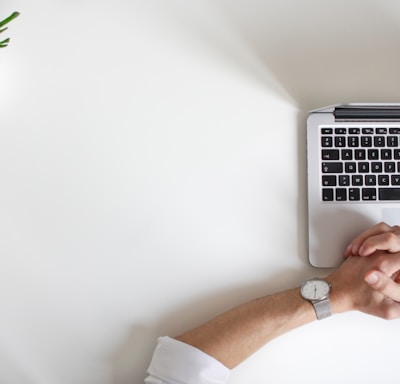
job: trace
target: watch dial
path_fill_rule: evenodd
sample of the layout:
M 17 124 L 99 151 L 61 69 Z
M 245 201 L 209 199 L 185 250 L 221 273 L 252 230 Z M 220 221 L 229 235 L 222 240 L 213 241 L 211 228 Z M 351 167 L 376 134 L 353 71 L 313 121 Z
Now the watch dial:
M 325 281 L 321 280 L 309 280 L 303 285 L 301 291 L 303 296 L 308 299 L 313 300 L 317 300 L 322 298 L 326 296 L 329 292 L 329 286 Z

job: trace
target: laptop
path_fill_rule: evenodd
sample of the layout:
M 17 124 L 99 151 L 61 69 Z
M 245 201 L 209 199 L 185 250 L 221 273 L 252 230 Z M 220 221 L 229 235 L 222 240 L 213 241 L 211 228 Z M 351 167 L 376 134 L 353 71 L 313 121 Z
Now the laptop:
M 346 104 L 327 107 L 310 112 L 307 121 L 308 221 L 308 231 L 309 261 L 312 266 L 322 268 L 337 267 L 343 260 L 344 250 L 353 238 L 370 227 L 382 221 L 392 225 L 400 224 L 400 104 Z

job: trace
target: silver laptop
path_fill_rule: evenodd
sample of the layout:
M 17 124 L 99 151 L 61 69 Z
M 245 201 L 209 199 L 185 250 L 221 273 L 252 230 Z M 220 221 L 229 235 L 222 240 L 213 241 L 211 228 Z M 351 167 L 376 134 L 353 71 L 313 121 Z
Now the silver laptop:
M 343 260 L 343 253 L 350 241 L 358 234 L 382 220 L 391 225 L 400 224 L 400 104 L 347 104 L 327 107 L 310 112 L 307 122 L 308 213 L 308 227 L 309 261 L 312 266 L 324 268 L 337 267 Z

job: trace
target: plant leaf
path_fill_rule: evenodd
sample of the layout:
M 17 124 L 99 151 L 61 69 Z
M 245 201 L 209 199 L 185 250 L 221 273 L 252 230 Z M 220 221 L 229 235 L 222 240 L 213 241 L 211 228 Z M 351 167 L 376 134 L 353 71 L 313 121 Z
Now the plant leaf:
M 1 21 L 0 22 L 0 27 L 1 27 L 8 23 L 20 15 L 20 13 L 18 12 L 13 12 L 10 16 Z

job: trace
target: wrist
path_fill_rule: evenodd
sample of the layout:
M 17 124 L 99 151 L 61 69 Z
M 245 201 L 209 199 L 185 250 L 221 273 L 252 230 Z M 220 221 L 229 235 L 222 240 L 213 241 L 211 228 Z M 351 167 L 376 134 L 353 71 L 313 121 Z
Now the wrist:
M 348 286 L 342 282 L 339 275 L 334 271 L 332 274 L 323 279 L 331 285 L 330 296 L 330 301 L 333 314 L 347 312 L 355 309 L 355 307 L 351 297 L 351 293 Z

